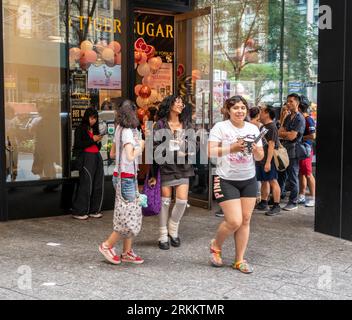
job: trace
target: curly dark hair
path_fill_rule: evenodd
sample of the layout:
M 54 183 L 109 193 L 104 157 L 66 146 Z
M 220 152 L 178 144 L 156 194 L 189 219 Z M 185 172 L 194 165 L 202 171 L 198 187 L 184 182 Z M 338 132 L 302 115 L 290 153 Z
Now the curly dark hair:
M 247 110 L 247 114 L 248 114 L 249 108 L 247 101 L 241 96 L 240 95 L 236 95 L 226 100 L 222 109 L 221 112 L 224 116 L 224 119 L 227 120 L 230 118 L 229 113 L 229 112 L 231 108 L 232 107 L 238 103 L 241 102 L 245 105 Z
M 158 118 L 160 119 L 167 120 L 169 116 L 171 109 L 173 105 L 177 99 L 181 99 L 184 103 L 184 100 L 182 96 L 178 95 L 171 95 L 164 98 L 159 107 Z M 185 107 L 179 117 L 180 122 L 185 125 L 188 125 L 190 121 L 189 112 L 188 108 Z
M 87 130 L 91 127 L 90 126 L 89 118 L 92 117 L 96 119 L 96 122 L 92 128 L 93 130 L 93 134 L 95 135 L 99 135 L 99 116 L 97 110 L 94 109 L 90 107 L 91 108 L 87 108 L 85 112 L 81 122 L 81 127 L 82 125 L 83 129 Z
M 136 104 L 132 101 L 127 99 L 128 100 L 125 100 L 119 105 L 117 109 L 115 121 L 116 121 L 116 125 L 119 125 L 124 128 L 129 128 L 133 129 L 137 128 L 140 124 L 136 113 L 137 108 Z

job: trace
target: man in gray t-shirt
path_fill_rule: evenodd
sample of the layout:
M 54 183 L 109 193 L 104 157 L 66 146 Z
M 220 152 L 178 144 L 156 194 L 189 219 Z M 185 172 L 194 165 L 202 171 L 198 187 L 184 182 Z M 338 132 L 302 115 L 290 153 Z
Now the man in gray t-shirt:
M 290 159 L 290 164 L 286 171 L 287 173 L 287 178 L 290 185 L 291 191 L 288 204 L 282 209 L 288 211 L 297 209 L 297 200 L 299 188 L 299 161 L 296 155 L 296 144 L 298 140 L 302 139 L 303 134 L 305 129 L 305 120 L 303 116 L 299 111 L 300 97 L 296 94 L 290 94 L 287 98 L 287 106 L 290 113 L 286 118 L 282 126 L 279 130 L 279 137 L 283 140 L 283 144 L 286 148 Z M 285 188 L 285 181 L 282 181 L 281 186 L 280 184 L 281 189 Z

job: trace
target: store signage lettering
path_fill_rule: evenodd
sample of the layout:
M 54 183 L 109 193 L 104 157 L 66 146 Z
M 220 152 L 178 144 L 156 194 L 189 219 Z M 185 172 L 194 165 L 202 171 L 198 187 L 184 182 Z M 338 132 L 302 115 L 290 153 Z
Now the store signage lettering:
M 114 33 L 121 33 L 121 22 L 119 19 L 101 18 L 98 17 L 93 19 L 92 17 L 87 18 L 83 16 L 79 16 L 79 26 L 80 30 L 84 29 L 87 23 L 89 28 L 94 28 L 94 30 L 99 31 Z M 142 36 L 147 35 L 150 37 L 173 38 L 173 26 L 168 24 L 165 25 L 152 23 L 151 22 L 147 23 L 145 22 L 135 21 L 134 25 L 134 31 L 138 36 Z M 70 24 L 73 22 L 70 20 Z

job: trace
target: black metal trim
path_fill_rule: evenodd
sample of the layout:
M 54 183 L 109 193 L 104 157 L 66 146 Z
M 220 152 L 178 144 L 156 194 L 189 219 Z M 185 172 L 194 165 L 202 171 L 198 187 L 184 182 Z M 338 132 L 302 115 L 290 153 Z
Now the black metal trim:
M 5 140 L 5 104 L 4 93 L 5 95 L 4 86 L 4 62 L 3 47 L 4 49 L 3 41 L 4 43 L 3 34 L 3 2 L 4 1 L 0 0 L 0 33 L 1 37 L 0 44 L 0 151 L 0 192 L 1 196 L 0 205 L 0 221 L 4 221 L 8 220 L 7 194 L 5 187 L 6 187 L 6 156 L 5 149 L 6 145 Z
M 122 49 L 122 64 L 121 68 L 122 78 L 122 95 L 130 99 L 135 99 L 134 92 L 135 75 L 134 66 L 134 7 L 132 1 L 126 0 L 121 0 L 121 14 L 122 30 L 121 37 Z
M 133 4 L 135 8 L 141 8 L 158 10 L 171 11 L 178 13 L 190 11 L 192 9 L 193 5 L 192 1 L 185 1 L 185 4 L 182 4 L 176 3 L 172 0 L 156 1 L 134 0 Z

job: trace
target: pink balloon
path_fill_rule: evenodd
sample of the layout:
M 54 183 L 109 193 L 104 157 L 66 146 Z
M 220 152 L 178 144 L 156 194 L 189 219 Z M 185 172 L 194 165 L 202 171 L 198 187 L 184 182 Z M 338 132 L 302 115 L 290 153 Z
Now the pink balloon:
M 147 54 L 145 52 L 141 52 L 142 59 L 141 57 L 141 60 L 137 63 L 141 64 L 146 63 L 148 59 Z
M 139 92 L 143 85 L 142 84 L 138 84 L 137 86 L 136 84 L 134 91 L 137 97 L 138 95 L 139 97 Z
M 153 57 L 149 59 L 148 63 L 150 67 L 152 70 L 156 70 L 158 69 L 158 65 L 159 63 L 157 57 Z
M 149 75 L 149 74 L 151 70 L 151 69 L 148 63 L 143 63 L 145 64 L 140 64 L 137 69 L 138 74 L 143 77 Z
M 157 63 L 158 69 L 161 67 L 163 62 L 162 61 L 161 57 L 157 56 L 156 59 L 157 59 Z
M 75 47 L 69 50 L 69 55 L 70 59 L 74 60 L 76 61 L 80 59 L 81 51 L 79 48 Z
M 88 40 L 84 40 L 86 41 L 82 41 L 80 48 L 85 51 L 88 50 L 92 50 L 93 48 L 93 44 Z
M 121 51 L 121 47 L 120 43 L 116 41 L 112 41 L 108 46 L 110 48 L 115 52 L 115 54 L 119 53 Z
M 142 80 L 142 82 L 145 86 L 146 85 L 150 86 L 153 82 L 153 80 L 154 80 L 152 75 L 148 74 L 150 75 L 146 75 Z
M 115 61 L 114 59 L 115 64 L 120 65 L 121 65 L 121 53 L 117 53 L 117 55 L 115 52 Z
M 84 70 L 88 70 L 89 66 L 90 68 L 91 63 L 82 61 L 82 57 L 80 60 L 80 68 Z
M 114 61 L 114 51 L 110 48 L 105 48 L 102 53 L 102 57 L 105 62 L 108 63 L 113 63 Z
M 95 63 L 97 59 L 97 55 L 95 51 L 91 50 L 87 50 L 85 51 L 81 51 L 81 59 L 82 63 Z

